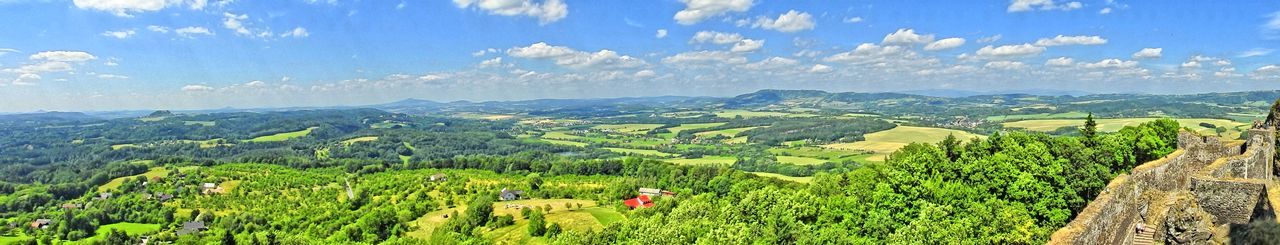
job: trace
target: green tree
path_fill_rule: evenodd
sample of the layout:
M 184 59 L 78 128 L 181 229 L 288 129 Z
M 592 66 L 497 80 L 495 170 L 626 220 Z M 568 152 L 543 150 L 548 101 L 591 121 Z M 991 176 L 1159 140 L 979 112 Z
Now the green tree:
M 1084 137 L 1086 145 L 1092 146 L 1096 145 L 1097 129 L 1097 124 L 1092 115 L 1092 113 L 1089 113 L 1086 118 L 1083 126 L 1081 129 L 1081 134 Z
M 531 213 L 529 217 L 528 230 L 529 235 L 535 237 L 542 236 L 547 232 L 546 223 L 543 214 L 535 211 Z

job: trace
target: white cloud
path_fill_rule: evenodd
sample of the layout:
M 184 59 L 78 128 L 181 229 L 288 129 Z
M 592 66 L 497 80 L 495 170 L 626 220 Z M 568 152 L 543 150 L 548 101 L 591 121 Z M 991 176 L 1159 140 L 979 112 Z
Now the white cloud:
M 1144 48 L 1132 54 L 1132 58 L 1137 59 L 1153 59 L 1162 57 L 1162 48 Z
M 228 29 L 232 30 L 238 35 L 247 36 L 251 36 L 254 34 L 241 22 L 248 19 L 248 17 L 246 14 L 242 14 L 238 15 L 227 12 L 228 13 L 224 13 L 224 17 L 223 26 Z
M 1016 57 L 1037 55 L 1045 51 L 1044 47 L 1028 44 L 1022 44 L 1018 45 L 1007 45 L 996 47 L 988 45 L 976 51 L 977 55 L 985 57 Z
M 26 73 L 27 74 L 21 74 L 14 80 L 10 82 L 14 85 L 33 85 L 35 81 L 39 81 L 43 78 L 38 74 Z
M 1262 66 L 1256 69 L 1252 72 L 1250 76 L 1254 79 L 1261 80 L 1280 80 L 1280 66 L 1272 64 L 1274 65 L 1268 65 Z
M 193 38 L 197 35 L 210 35 L 208 36 L 215 35 L 211 31 L 204 27 L 198 27 L 192 26 L 190 27 L 185 27 L 174 30 L 174 34 L 187 38 Z
M 203 85 L 196 85 L 192 84 L 194 85 L 187 85 L 182 87 L 181 90 L 187 92 L 203 92 L 210 91 L 214 90 L 214 88 L 209 86 Z
M 1267 16 L 1269 19 L 1268 21 L 1260 26 L 1260 28 L 1264 37 L 1272 39 L 1280 38 L 1280 11 L 1271 13 Z
M 929 51 L 933 51 L 950 49 L 955 48 L 961 46 L 965 44 L 966 40 L 962 38 L 947 38 L 945 39 L 938 40 L 929 44 L 924 47 L 924 50 Z
M 501 67 L 503 66 L 502 57 L 496 57 L 491 59 L 485 60 L 479 63 L 479 67 L 482 68 Z
M 24 74 L 31 74 L 55 72 L 70 71 L 74 69 L 72 65 L 66 62 L 58 61 L 45 61 L 42 62 L 26 65 L 16 68 L 3 69 L 4 72 Z
M 810 68 L 809 71 L 811 73 L 829 73 L 833 71 L 833 68 L 829 66 L 821 64 L 816 64 Z
M 1124 61 L 1117 59 L 1106 59 L 1093 63 L 1082 63 L 1081 66 L 1085 68 L 1098 69 L 1120 69 L 1133 68 L 1137 67 L 1139 63 L 1136 61 Z
M 656 32 L 655 37 L 658 38 L 664 38 L 668 35 L 668 31 L 665 29 L 658 29 Z
M 1027 68 L 1027 65 L 1021 62 L 1015 61 L 992 61 L 987 63 L 983 67 L 986 69 L 1012 70 L 1017 70 Z
M 20 52 L 19 50 L 7 48 L 0 48 L 0 56 L 4 56 L 5 54 L 12 53 L 16 53 Z
M 753 28 L 762 28 L 768 30 L 775 30 L 788 33 L 814 29 L 816 25 L 811 14 L 803 12 L 798 12 L 794 10 L 791 10 L 779 16 L 775 19 L 761 16 L 753 25 Z
M 742 67 L 751 70 L 769 70 L 780 69 L 794 66 L 800 63 L 799 61 L 792 59 L 780 57 L 772 57 L 756 62 L 743 65 Z
M 1062 10 L 1067 11 L 1082 8 L 1083 4 L 1079 2 L 1071 1 L 1073 2 L 1060 3 L 1053 0 L 1012 0 L 1010 4 L 1007 8 L 1007 12 L 1020 12 L 1038 10 Z
M 1056 58 L 1048 60 L 1047 60 L 1045 64 L 1046 66 L 1057 67 L 1066 67 L 1070 66 L 1074 64 L 1074 59 L 1073 59 L 1069 57 L 1058 57 L 1060 58 Z
M 86 52 L 78 51 L 45 51 L 34 54 L 29 57 L 32 60 L 40 60 L 62 62 L 82 62 L 97 59 L 97 57 Z
M 689 43 L 705 43 L 724 44 L 728 44 L 737 43 L 743 40 L 743 36 L 739 34 L 735 33 L 727 33 L 712 31 L 699 31 L 690 39 Z
M 863 21 L 865 20 L 861 17 L 856 16 L 852 17 L 846 18 L 841 21 L 844 23 L 858 23 Z
M 756 51 L 762 48 L 765 41 L 763 40 L 744 39 L 733 45 L 731 49 L 732 52 L 751 52 Z
M 656 76 L 656 72 L 652 70 L 642 70 L 634 73 L 633 76 L 637 78 L 651 78 Z
M 127 79 L 130 77 L 126 76 L 113 74 L 99 74 L 97 77 L 100 79 Z
M 297 27 L 292 30 L 291 31 L 280 34 L 280 37 L 289 37 L 300 38 L 309 36 L 309 33 L 305 28 L 301 27 Z
M 895 32 L 887 35 L 883 38 L 882 44 L 894 45 L 899 44 L 921 44 L 933 42 L 934 38 L 933 34 L 925 35 L 918 35 L 911 29 L 899 29 Z
M 705 50 L 701 51 L 694 51 L 686 52 L 663 58 L 662 63 L 679 65 L 680 64 L 689 65 L 722 64 L 742 64 L 747 62 L 747 58 L 725 51 L 710 51 Z
M 167 27 L 163 26 L 152 25 L 147 26 L 147 28 L 148 30 L 159 33 L 167 33 L 171 30 Z
M 744 12 L 750 9 L 754 3 L 752 0 L 679 0 L 686 5 L 686 8 L 676 13 L 673 17 L 680 25 L 691 25 L 696 24 L 711 17 L 719 16 L 731 12 Z
M 136 32 L 135 30 L 130 29 L 130 30 L 111 31 L 107 31 L 101 34 L 103 36 L 110 37 L 118 39 L 125 39 L 130 37 L 137 33 Z
M 1046 46 L 1044 47 L 1053 46 L 1076 45 L 1097 45 L 1106 44 L 1107 40 L 1098 36 L 1069 36 L 1059 35 L 1053 38 L 1040 38 L 1035 44 L 1039 46 Z
M 1105 15 L 1108 14 L 1109 14 L 1113 11 L 1112 8 L 1108 7 L 1106 7 L 1102 9 L 1097 13 Z
M 1000 34 L 984 37 L 982 37 L 976 40 L 978 44 L 979 43 L 991 43 L 997 41 L 998 41 L 1004 37 Z
M 578 69 L 587 68 L 616 69 L 644 67 L 648 63 L 638 58 L 625 55 L 620 55 L 614 51 L 605 49 L 593 53 L 575 50 L 564 46 L 553 46 L 540 41 L 527 47 L 515 47 L 508 50 L 507 54 L 513 57 L 533 59 L 547 59 L 554 60 L 557 65 Z
M 198 10 L 204 8 L 206 0 L 72 0 L 73 3 L 77 8 L 107 12 L 123 17 L 132 17 L 132 13 L 151 12 L 158 11 L 168 7 L 187 5 L 191 8 Z
M 452 0 L 458 8 L 468 8 L 473 6 L 476 8 L 491 14 L 506 16 L 526 16 L 538 18 L 540 24 L 544 25 L 558 21 L 566 17 L 568 13 L 567 5 L 561 0 L 546 0 L 539 3 L 532 0 Z
M 406 3 L 405 1 L 401 1 L 400 3 L 395 6 L 396 11 L 397 10 L 401 10 L 405 8 L 406 7 Z
M 1264 56 L 1269 54 L 1275 51 L 1274 49 L 1262 48 L 1256 48 L 1248 50 L 1247 50 L 1237 55 L 1236 57 L 1241 58 L 1255 57 L 1260 56 Z
M 1191 60 L 1181 64 L 1180 67 L 1188 69 L 1193 68 L 1198 68 L 1202 67 L 1201 63 L 1197 61 Z
M 891 45 L 878 45 L 871 43 L 864 43 L 859 45 L 851 51 L 833 54 L 821 60 L 825 62 L 833 62 L 857 65 L 866 65 L 878 69 L 895 69 L 899 72 L 906 72 L 913 69 L 936 65 L 941 62 L 936 58 L 923 56 L 913 51 L 909 48 L 905 46 Z

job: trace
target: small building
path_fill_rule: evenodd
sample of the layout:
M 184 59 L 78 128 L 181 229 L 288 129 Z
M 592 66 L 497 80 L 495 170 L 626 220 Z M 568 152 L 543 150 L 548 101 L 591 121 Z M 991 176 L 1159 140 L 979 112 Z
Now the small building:
M 162 202 L 167 201 L 173 198 L 173 195 L 165 193 L 157 193 L 153 196 L 159 201 Z
M 65 209 L 79 209 L 83 207 L 83 205 L 79 203 L 66 203 L 61 205 L 61 207 Z
M 661 189 L 651 188 L 643 188 L 643 187 L 638 189 L 639 194 L 642 195 L 654 196 L 655 197 L 661 195 L 662 191 Z
M 48 219 L 37 219 L 30 223 L 31 228 L 39 229 L 43 229 L 48 228 L 48 227 L 52 222 L 52 220 Z
M 180 236 L 184 235 L 193 234 L 197 234 L 203 231 L 208 230 L 208 228 L 203 221 L 192 221 L 188 222 L 184 222 L 182 228 L 175 233 Z
M 104 193 L 99 193 L 99 195 L 93 199 L 97 200 L 106 200 L 111 198 L 112 196 L 113 198 L 113 194 L 109 192 L 102 192 Z
M 631 199 L 624 200 L 623 204 L 627 206 L 632 209 L 640 208 L 643 207 L 647 208 L 648 207 L 652 207 L 654 204 L 650 198 L 646 195 L 639 195 L 638 197 Z
M 226 190 L 216 184 L 210 183 L 203 183 L 201 186 L 202 193 L 205 194 L 221 194 L 226 193 Z
M 524 196 L 524 191 L 516 190 L 508 190 L 507 188 L 503 188 L 500 193 L 499 196 L 500 200 L 504 201 L 517 200 Z
M 203 183 L 201 187 L 203 189 L 212 189 L 217 188 L 217 185 L 213 183 Z
M 447 175 L 446 175 L 442 173 L 439 173 L 429 176 L 429 181 L 434 182 L 440 182 L 447 181 Z

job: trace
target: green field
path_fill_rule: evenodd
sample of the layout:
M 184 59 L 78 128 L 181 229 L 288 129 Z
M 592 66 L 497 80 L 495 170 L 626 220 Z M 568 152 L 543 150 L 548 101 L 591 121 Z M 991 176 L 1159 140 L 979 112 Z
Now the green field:
M 936 143 L 943 140 L 949 135 L 953 135 L 963 141 L 973 138 L 986 138 L 983 136 L 959 130 L 925 127 L 903 126 L 899 126 L 892 129 L 864 135 L 865 140 L 851 143 L 840 143 L 824 145 L 822 147 L 840 150 L 868 151 L 874 154 L 865 158 L 866 160 L 875 161 L 883 161 L 884 157 L 902 147 L 912 143 Z
M 1063 113 L 1058 113 L 1052 114 L 1048 113 L 1013 115 L 990 116 L 985 119 L 988 121 L 1014 121 L 1018 120 L 1041 119 L 1063 119 L 1084 118 L 1088 116 L 1088 114 L 1084 112 L 1067 112 Z
M 611 131 L 619 133 L 628 134 L 644 134 L 653 129 L 663 126 L 662 124 L 610 124 L 606 125 L 598 125 L 591 128 L 604 131 Z
M 563 229 L 581 232 L 592 229 L 596 230 L 603 229 L 606 225 L 626 220 L 624 216 L 611 208 L 599 206 L 595 201 L 571 199 L 529 199 L 513 201 L 497 202 L 493 204 L 493 215 L 511 215 L 517 218 L 513 225 L 490 230 L 482 228 L 483 236 L 494 241 L 500 241 L 518 244 L 542 244 L 546 242 L 543 238 L 530 238 L 527 231 L 528 218 L 520 216 L 520 208 L 508 208 L 507 205 L 531 206 L 540 207 L 550 205 L 553 209 L 545 215 L 546 222 L 559 224 Z M 447 214 L 452 214 L 455 210 L 461 215 L 465 211 L 465 206 L 458 207 L 430 212 L 411 223 L 418 228 L 406 233 L 406 236 L 424 239 L 428 239 L 433 229 L 447 222 L 449 218 L 443 218 Z M 564 204 L 571 204 L 574 208 L 566 209 Z M 578 208 L 579 203 L 583 208 Z
M 706 136 L 721 135 L 727 137 L 735 137 L 739 133 L 745 131 L 752 130 L 750 129 L 761 128 L 759 127 L 743 127 L 741 128 L 735 128 L 727 129 L 712 131 L 701 132 L 694 134 L 697 136 Z
M 809 158 L 824 159 L 835 162 L 842 162 L 848 160 L 860 161 L 870 153 L 863 151 L 844 150 L 819 147 L 807 147 L 772 148 L 768 150 L 771 153 L 778 156 L 796 156 Z
M 152 232 L 159 231 L 162 225 L 156 224 L 128 223 L 114 223 L 116 224 L 102 225 L 95 232 L 95 236 L 74 242 L 75 243 L 90 244 L 96 241 L 105 240 L 109 233 L 113 229 L 122 231 L 132 236 L 136 236 Z
M 663 159 L 662 161 L 683 165 L 730 165 L 736 162 L 737 157 L 727 156 L 705 156 L 701 158 L 696 158 L 690 159 L 686 158 L 672 159 Z
M 311 127 L 309 128 L 292 132 L 288 132 L 258 137 L 248 140 L 250 142 L 276 142 L 288 140 L 294 138 L 305 136 L 309 134 L 312 131 L 319 127 Z
M 162 167 L 153 167 L 146 172 L 142 174 L 138 175 L 127 176 L 116 178 L 98 187 L 98 192 L 104 192 L 109 190 L 113 190 L 119 187 L 127 179 L 135 178 L 137 176 L 144 176 L 149 179 L 156 177 L 162 177 L 167 175 L 170 171 L 169 169 Z
M 1203 135 L 1216 135 L 1214 129 L 1200 126 L 1199 123 L 1209 123 L 1220 127 L 1224 127 L 1228 130 L 1223 133 L 1223 137 L 1230 139 L 1238 138 L 1241 133 L 1248 128 L 1251 124 L 1223 119 L 1196 118 L 1194 119 L 1175 119 L 1181 127 L 1185 127 Z M 1006 128 L 1022 128 L 1030 131 L 1049 132 L 1062 127 L 1078 127 L 1083 125 L 1084 120 L 1054 119 L 1049 120 L 1028 120 L 1003 123 Z M 1121 118 L 1119 119 L 1094 119 L 1098 124 L 1098 130 L 1102 132 L 1115 132 L 1127 126 L 1136 126 L 1142 123 L 1152 121 L 1159 118 Z
M 14 244 L 20 241 L 23 241 L 30 238 L 31 237 L 23 236 L 0 236 L 0 244 Z
M 638 149 L 618 148 L 606 147 L 601 149 L 603 149 L 619 153 L 645 155 L 661 157 L 669 157 L 674 156 L 674 154 L 666 153 L 653 150 Z
M 781 163 L 791 164 L 798 165 L 817 165 L 822 164 L 828 162 L 827 160 L 813 158 L 790 156 L 776 156 L 777 161 Z
M 135 144 L 116 144 L 110 146 L 112 150 L 119 150 L 127 148 L 140 148 L 140 146 Z
M 796 177 L 783 175 L 774 173 L 758 172 L 748 172 L 757 176 L 773 178 L 794 182 L 807 184 L 812 182 L 813 177 Z
M 344 145 L 344 146 L 349 145 L 356 143 L 363 142 L 370 142 L 375 141 L 380 138 L 376 136 L 366 136 L 364 137 L 359 137 L 346 140 L 345 140 L 340 143 Z
M 682 124 L 676 127 L 668 128 L 666 129 L 671 132 L 661 134 L 659 135 L 665 138 L 672 138 L 680 132 L 687 130 L 707 128 L 720 126 L 726 123 L 697 123 L 695 124 Z

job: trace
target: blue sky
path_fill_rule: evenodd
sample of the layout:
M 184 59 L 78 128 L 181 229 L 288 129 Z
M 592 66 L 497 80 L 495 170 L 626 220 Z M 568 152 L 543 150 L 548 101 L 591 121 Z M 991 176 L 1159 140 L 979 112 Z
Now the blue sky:
M 1182 93 L 1280 89 L 1280 2 L 1268 1 L 1083 1 L 1056 0 L 956 1 L 601 0 L 597 1 L 553 0 L 355 1 L 337 0 L 225 1 L 211 0 L 0 0 L 0 89 L 0 111 L 155 109 L 353 105 L 381 103 L 407 98 L 440 100 L 501 100 L 651 96 L 660 95 L 727 96 L 768 88 L 866 92 L 941 89 L 984 91 L 1047 89 L 1097 92 Z

